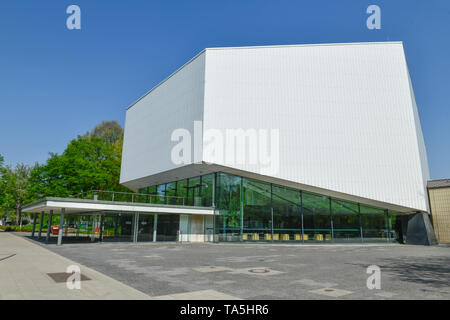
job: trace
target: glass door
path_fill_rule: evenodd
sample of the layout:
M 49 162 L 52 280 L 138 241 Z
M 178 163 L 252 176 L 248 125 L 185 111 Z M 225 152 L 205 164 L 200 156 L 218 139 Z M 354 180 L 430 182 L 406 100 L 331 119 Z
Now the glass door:
M 154 221 L 154 215 L 148 214 L 140 214 L 139 216 L 137 241 L 153 241 Z

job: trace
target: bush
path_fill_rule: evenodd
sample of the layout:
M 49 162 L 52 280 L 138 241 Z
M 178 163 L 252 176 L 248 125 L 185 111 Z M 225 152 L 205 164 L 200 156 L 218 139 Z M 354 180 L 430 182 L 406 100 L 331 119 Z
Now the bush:
M 32 230 L 32 225 L 24 225 L 21 227 L 16 225 L 12 225 L 10 226 L 0 226 L 0 229 L 4 230 L 6 232 L 31 232 Z M 39 227 L 37 225 L 35 230 L 37 231 Z

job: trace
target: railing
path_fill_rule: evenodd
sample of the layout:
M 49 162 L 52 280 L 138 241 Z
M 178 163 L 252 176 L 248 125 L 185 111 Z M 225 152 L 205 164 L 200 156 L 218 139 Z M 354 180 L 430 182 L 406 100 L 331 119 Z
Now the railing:
M 125 202 L 132 203 L 138 203 L 161 204 L 169 205 L 192 206 L 197 206 L 208 207 L 212 206 L 212 200 L 208 198 L 197 197 L 191 198 L 172 196 L 167 196 L 152 194 L 133 193 L 113 191 L 93 190 L 84 192 L 71 196 L 71 198 L 85 199 L 105 201 Z

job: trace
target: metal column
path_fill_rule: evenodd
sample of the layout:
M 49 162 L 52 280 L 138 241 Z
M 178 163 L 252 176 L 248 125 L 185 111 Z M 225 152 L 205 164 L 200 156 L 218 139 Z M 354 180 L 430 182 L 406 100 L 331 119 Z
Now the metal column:
M 95 235 L 96 219 L 96 215 L 92 215 L 92 227 L 91 238 L 91 242 L 94 242 L 95 240 Z
M 243 189 L 243 179 L 241 176 L 240 183 L 240 241 L 243 241 L 243 213 L 244 208 Z M 223 223 L 224 227 L 225 230 L 225 223 Z M 224 229 L 224 233 L 225 235 L 225 231 Z
M 58 235 L 57 245 L 62 245 L 62 239 L 64 223 L 64 216 L 65 210 L 63 207 L 61 210 L 60 218 L 60 222 L 59 226 Z
M 33 222 L 32 233 L 31 237 L 34 238 L 35 233 L 35 229 L 36 223 L 37 213 L 34 213 L 33 218 Z
M 153 242 L 156 242 L 157 240 L 157 224 L 158 216 L 156 213 L 154 216 L 153 236 Z
M 102 242 L 103 240 L 103 229 L 104 219 L 104 215 L 101 215 L 100 222 L 99 241 Z
M 304 244 L 305 235 L 304 234 L 304 223 L 303 206 L 303 193 L 304 192 L 300 191 L 300 211 L 301 217 L 302 233 L 302 243 Z
M 44 211 L 41 212 L 40 223 L 38 235 L 38 239 L 42 238 L 41 237 L 42 230 L 43 224 L 44 215 Z
M 332 206 L 332 199 L 330 196 L 329 200 L 329 204 L 330 216 L 331 228 L 331 232 L 332 242 L 334 242 L 334 225 L 333 221 Z M 326 242 L 326 237 L 325 240 Z
M 138 232 L 139 213 L 136 213 L 134 216 L 134 218 L 133 232 L 132 239 L 135 244 L 137 242 Z
M 48 227 L 46 235 L 46 239 L 45 242 L 47 243 L 49 242 L 50 234 L 51 229 L 52 221 L 53 210 L 50 210 L 48 221 Z

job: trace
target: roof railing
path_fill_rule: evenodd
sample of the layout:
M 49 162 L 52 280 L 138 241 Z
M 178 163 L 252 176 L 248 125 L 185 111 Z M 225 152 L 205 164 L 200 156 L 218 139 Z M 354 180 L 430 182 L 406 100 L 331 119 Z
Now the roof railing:
M 134 193 L 114 191 L 94 190 L 80 193 L 70 196 L 71 198 L 86 199 L 104 201 L 124 202 L 133 203 L 165 204 L 166 205 L 195 206 L 209 207 L 212 206 L 212 199 L 201 197 L 188 197 L 170 196 L 155 194 Z

